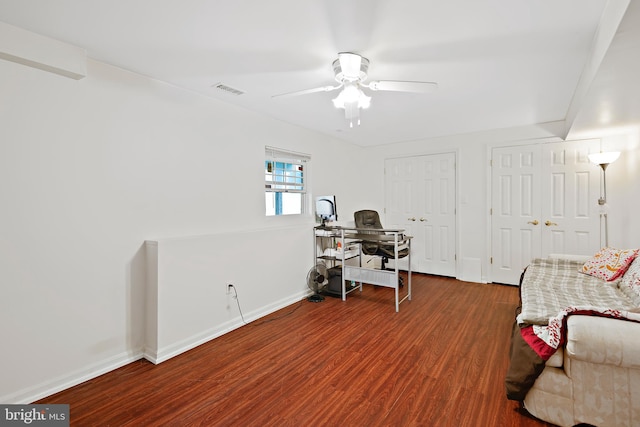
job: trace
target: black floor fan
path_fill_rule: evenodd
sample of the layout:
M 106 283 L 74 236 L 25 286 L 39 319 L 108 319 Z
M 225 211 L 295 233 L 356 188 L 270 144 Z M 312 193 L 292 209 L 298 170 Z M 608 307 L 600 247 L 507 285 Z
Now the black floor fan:
M 327 267 L 323 264 L 318 263 L 308 271 L 307 278 L 307 284 L 309 288 L 313 293 L 306 299 L 311 302 L 320 302 L 324 300 L 324 298 L 321 294 L 321 291 L 327 286 L 328 282 L 328 275 L 329 275 Z

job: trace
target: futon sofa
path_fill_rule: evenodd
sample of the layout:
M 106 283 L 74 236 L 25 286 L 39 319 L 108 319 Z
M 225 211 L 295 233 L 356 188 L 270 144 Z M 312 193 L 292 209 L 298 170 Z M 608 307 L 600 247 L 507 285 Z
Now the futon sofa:
M 640 259 L 635 251 L 627 251 L 630 259 L 617 273 L 605 262 L 598 266 L 606 274 L 588 274 L 588 263 L 598 258 L 605 249 L 588 260 L 571 257 L 556 256 L 534 260 L 523 273 L 520 285 L 520 305 L 516 311 L 510 350 L 510 363 L 505 382 L 508 399 L 519 401 L 528 412 L 537 418 L 561 426 L 587 424 L 600 427 L 640 426 L 640 313 Z

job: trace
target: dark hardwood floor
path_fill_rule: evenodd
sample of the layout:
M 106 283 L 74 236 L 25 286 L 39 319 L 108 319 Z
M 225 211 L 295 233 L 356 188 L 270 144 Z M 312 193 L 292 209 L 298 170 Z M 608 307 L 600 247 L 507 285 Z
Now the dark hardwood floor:
M 365 285 L 363 293 L 352 293 L 345 302 L 331 297 L 320 303 L 302 301 L 158 365 L 141 360 L 37 402 L 70 404 L 72 426 L 488 426 L 550 426 L 521 412 L 517 403 L 506 400 L 503 379 L 507 368 L 510 329 L 518 299 L 518 289 L 514 287 L 461 282 L 450 278 L 413 274 L 413 300 L 401 304 L 399 314 L 394 311 L 393 290 Z

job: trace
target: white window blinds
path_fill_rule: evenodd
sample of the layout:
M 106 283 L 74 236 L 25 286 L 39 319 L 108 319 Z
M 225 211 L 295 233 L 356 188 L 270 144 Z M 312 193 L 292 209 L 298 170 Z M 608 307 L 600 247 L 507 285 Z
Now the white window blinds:
M 306 164 L 310 159 L 310 155 L 289 151 L 267 146 L 265 149 L 265 191 L 270 192 L 293 192 L 302 193 L 306 192 L 305 172 Z

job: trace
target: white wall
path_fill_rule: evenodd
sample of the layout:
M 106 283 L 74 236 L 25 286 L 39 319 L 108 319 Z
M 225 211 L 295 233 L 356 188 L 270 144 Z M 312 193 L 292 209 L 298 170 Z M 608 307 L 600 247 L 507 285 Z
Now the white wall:
M 312 154 L 311 189 L 314 194 L 337 194 L 339 212 L 344 219 L 369 201 L 380 204 L 382 195 L 358 179 L 351 179 L 352 170 L 362 170 L 369 162 L 367 153 L 358 147 L 264 117 L 233 106 L 90 60 L 86 78 L 78 81 L 6 61 L 0 61 L 0 199 L 3 205 L 0 214 L 0 315 L 2 351 L 0 355 L 0 401 L 6 403 L 31 401 L 141 357 L 145 334 L 145 240 L 241 231 L 241 254 L 249 266 L 251 259 L 252 230 L 313 226 L 313 217 L 264 218 L 263 169 L 265 144 Z M 264 307 L 270 308 L 291 294 L 291 287 L 271 277 L 267 283 L 237 285 L 244 294 L 252 292 L 251 286 L 267 287 L 273 292 L 264 294 Z M 278 259 L 282 270 L 292 263 L 310 267 L 312 260 L 311 230 L 308 238 L 290 242 L 299 248 L 296 258 Z M 227 300 L 221 285 L 219 298 Z
M 607 199 L 609 223 L 609 246 L 621 248 L 640 248 L 640 223 L 637 218 L 640 210 L 640 171 L 640 128 L 628 127 L 623 129 L 610 129 L 604 128 L 581 135 L 571 135 L 575 138 L 584 137 L 595 137 L 601 139 L 601 151 L 620 151 L 622 156 L 608 167 L 606 172 L 607 184 Z
M 607 178 L 608 198 L 612 208 L 609 213 L 611 220 L 611 233 L 610 237 L 612 244 L 622 248 L 635 248 L 640 247 L 640 140 L 640 132 L 636 132 L 625 137 L 618 147 L 624 152 L 619 160 L 607 169 Z M 620 165 L 620 169 L 618 169 L 618 161 Z

